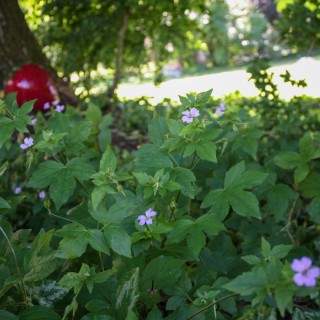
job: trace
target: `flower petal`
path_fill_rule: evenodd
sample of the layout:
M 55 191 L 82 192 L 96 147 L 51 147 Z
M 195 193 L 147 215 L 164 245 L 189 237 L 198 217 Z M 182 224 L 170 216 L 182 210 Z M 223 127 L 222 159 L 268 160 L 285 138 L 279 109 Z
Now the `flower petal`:
M 299 259 L 294 259 L 291 265 L 291 269 L 296 272 L 303 272 L 307 270 L 312 264 L 312 260 L 310 258 L 306 257 L 302 257 L 299 261 Z
M 305 282 L 305 276 L 303 274 L 299 273 L 298 273 L 294 275 L 293 280 L 295 284 L 299 286 L 303 286 Z

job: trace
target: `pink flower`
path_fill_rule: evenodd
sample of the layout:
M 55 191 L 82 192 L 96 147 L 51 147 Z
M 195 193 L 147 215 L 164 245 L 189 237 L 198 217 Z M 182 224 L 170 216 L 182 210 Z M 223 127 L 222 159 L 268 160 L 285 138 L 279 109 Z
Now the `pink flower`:
M 312 287 L 316 286 L 316 280 L 320 275 L 320 268 L 316 267 L 312 267 L 312 261 L 310 258 L 306 257 L 302 257 L 299 261 L 299 259 L 294 259 L 291 265 L 291 269 L 296 272 L 296 273 L 293 278 L 294 283 L 299 286 L 303 286 Z
M 62 105 L 57 105 L 55 109 L 57 113 L 58 112 L 61 112 L 66 108 Z
M 188 110 L 182 112 L 183 116 L 182 118 L 182 122 L 186 123 L 190 123 L 194 121 L 193 120 L 194 118 L 199 116 L 200 115 L 199 110 L 193 107 L 193 108 L 190 109 L 190 111 Z
M 32 146 L 33 144 L 33 138 L 29 137 L 31 138 L 26 137 L 24 140 L 24 143 L 20 145 L 21 150 L 22 149 L 26 149 Z
M 46 192 L 44 191 L 40 191 L 38 195 L 41 200 L 45 199 L 46 195 Z
M 151 217 L 156 216 L 157 214 L 157 212 L 153 211 L 150 207 L 145 213 L 145 215 L 142 215 L 138 216 L 137 220 L 139 221 L 139 225 L 143 226 L 145 224 L 149 225 L 153 222 Z

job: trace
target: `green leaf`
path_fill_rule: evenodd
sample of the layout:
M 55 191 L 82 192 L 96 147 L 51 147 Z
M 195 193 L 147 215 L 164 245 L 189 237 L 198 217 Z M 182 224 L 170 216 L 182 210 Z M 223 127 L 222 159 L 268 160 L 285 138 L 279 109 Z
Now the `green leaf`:
M 224 185 L 225 188 L 229 187 L 232 183 L 241 177 L 245 170 L 245 163 L 246 162 L 242 161 L 232 167 L 228 170 L 225 176 Z
M 133 215 L 134 211 L 137 207 L 138 204 L 133 200 L 131 200 L 126 198 L 122 200 L 117 202 L 110 207 L 107 212 L 106 216 L 106 220 L 108 224 L 117 224 L 121 223 L 123 219 L 131 215 Z
M 217 162 L 216 153 L 216 146 L 214 142 L 210 141 L 201 141 L 197 143 L 195 147 L 196 148 L 196 152 L 200 159 L 210 161 L 215 163 Z
M 1 197 L 0 198 L 0 209 L 10 209 L 11 207 L 7 201 Z
M 292 245 L 287 245 L 281 244 L 273 247 L 270 253 L 270 256 L 275 257 L 273 258 L 281 259 L 287 256 L 291 249 L 292 249 Z
M 154 305 L 151 311 L 148 313 L 147 320 L 161 320 L 163 319 L 161 311 L 160 311 L 156 305 Z
M 315 149 L 313 140 L 309 132 L 308 132 L 300 139 L 299 144 L 299 151 L 303 160 L 306 162 L 312 159 L 316 155 L 316 151 Z
M 204 208 L 211 207 L 210 212 L 212 212 L 214 217 L 221 221 L 225 219 L 229 212 L 230 208 L 230 206 L 227 193 L 223 189 L 220 189 L 209 192 L 205 197 L 201 206 L 201 208 Z
M 104 253 L 108 255 L 110 254 L 110 251 L 108 243 L 105 238 L 103 232 L 100 230 L 95 229 L 91 229 L 89 230 L 88 231 L 88 244 L 96 251 Z
M 196 98 L 198 104 L 201 105 L 205 104 L 210 98 L 212 94 L 213 89 L 210 89 L 210 90 L 203 92 L 199 93 Z
M 117 292 L 116 307 L 121 312 L 122 316 L 121 318 L 125 319 L 128 311 L 128 309 L 133 309 L 139 297 L 139 268 L 135 268 L 128 273 L 130 274 L 127 274 L 126 278 L 123 282 L 118 288 Z
M 104 150 L 111 144 L 112 140 L 112 131 L 110 127 L 112 122 L 112 118 L 111 114 L 106 114 L 108 115 L 103 116 L 101 123 L 99 125 L 100 132 L 98 136 L 98 138 L 100 150 Z
M 292 201 L 295 197 L 295 192 L 288 186 L 284 184 L 277 184 L 271 187 L 266 194 L 267 200 L 267 207 L 269 212 L 275 216 L 277 222 L 278 221 L 279 221 L 283 218 L 287 211 L 289 207 L 290 201 Z
M 243 296 L 250 295 L 256 293 L 258 293 L 267 287 L 267 280 L 266 276 L 262 270 L 259 269 L 254 271 L 244 273 L 239 276 L 222 287 L 230 291 L 235 292 Z
M 10 119 L 6 117 L 2 117 L 1 119 L 0 117 L 0 146 L 1 148 L 4 144 L 6 142 L 9 140 L 13 133 L 15 128 L 13 120 Z
M 224 231 L 226 230 L 223 224 L 218 220 L 211 214 L 205 214 L 198 218 L 195 223 L 200 226 L 203 231 L 207 234 L 212 236 L 213 235 L 217 235 L 220 231 Z
M 95 124 L 96 125 L 100 124 L 100 123 L 102 120 L 102 112 L 100 108 L 96 105 L 92 103 L 89 103 L 86 112 L 88 120 Z
M 296 168 L 294 172 L 294 182 L 295 184 L 299 184 L 301 182 L 306 178 L 309 173 L 309 167 L 307 163 L 300 163 Z
M 257 186 L 261 185 L 264 181 L 268 175 L 267 173 L 264 173 L 257 170 L 249 170 L 244 172 L 240 176 L 229 185 L 233 187 L 238 187 L 244 189 L 250 189 Z
M 293 169 L 299 165 L 304 162 L 304 161 L 301 156 L 301 155 L 295 152 L 286 151 L 281 153 L 274 158 L 275 164 L 280 167 L 284 169 L 290 170 Z
M 182 265 L 184 264 L 184 261 L 176 259 L 174 257 L 162 255 L 150 261 L 144 270 L 141 283 L 143 289 L 150 289 L 153 284 L 153 288 L 157 290 L 174 286 L 178 278 L 179 278 L 183 271 Z
M 19 315 L 19 320 L 61 320 L 61 317 L 53 310 L 52 309 L 41 306 L 34 306 L 30 307 Z
M 153 173 L 159 169 L 168 168 L 172 168 L 173 164 L 169 157 L 162 152 L 161 152 L 157 146 L 149 144 L 146 144 L 141 147 L 136 153 L 136 158 L 135 169 L 138 171 L 152 172 Z
M 281 285 L 283 286 L 277 286 L 275 290 L 275 300 L 278 308 L 282 317 L 286 316 L 285 315 L 285 310 L 291 308 L 293 301 L 294 291 L 290 290 L 290 288 L 288 288 L 288 286 Z
M 171 134 L 174 136 L 179 136 L 180 131 L 181 131 L 184 126 L 182 122 L 172 119 L 167 119 L 167 125 Z
M 7 320 L 19 320 L 19 317 L 9 312 L 4 310 L 0 310 L 0 319 Z
M 156 116 L 151 122 L 148 126 L 149 138 L 150 141 L 157 146 L 161 146 L 165 139 L 165 135 L 169 133 L 169 129 L 168 128 L 166 119 L 163 117 L 156 115 Z
M 109 146 L 108 145 L 105 151 L 102 156 L 100 163 L 99 169 L 102 171 L 105 171 L 109 169 L 109 168 L 113 171 L 115 171 L 117 167 L 117 160 L 111 147 Z
M 149 185 L 151 183 L 151 179 L 152 177 L 146 173 L 142 172 L 134 172 L 132 173 L 133 175 L 137 180 L 139 184 L 144 185 L 142 186 Z
M 262 254 L 264 258 L 269 258 L 271 254 L 271 247 L 268 241 L 266 240 L 262 237 L 261 240 L 261 246 Z
M 304 197 L 308 198 L 312 198 L 316 196 L 319 196 L 320 198 L 320 187 L 319 189 L 320 181 L 320 174 L 316 173 L 317 172 L 312 171 L 303 182 L 299 185 L 299 189 L 301 190 Z
M 319 224 L 320 224 L 320 197 L 318 196 L 312 200 L 308 209 L 308 212 L 311 219 L 314 223 Z
M 227 193 L 228 200 L 233 210 L 238 214 L 242 216 L 248 217 L 250 216 L 255 217 L 259 219 L 261 218 L 261 216 L 259 208 L 259 203 L 256 197 L 253 193 L 246 191 L 244 191 L 238 188 L 231 188 L 233 189 L 228 189 L 226 193 Z
M 130 238 L 127 233 L 121 227 L 112 225 L 105 228 L 104 233 L 105 238 L 107 239 L 108 243 L 112 250 L 120 255 L 122 255 L 126 257 L 131 257 L 131 242 Z
M 58 210 L 67 201 L 74 191 L 76 186 L 76 179 L 82 181 L 90 178 L 94 171 L 91 165 L 87 164 L 85 160 L 81 158 L 74 158 L 65 165 L 55 161 L 49 160 L 44 162 L 39 165 L 39 169 L 34 172 L 27 186 L 38 188 L 44 188 L 49 186 L 50 195 Z
M 255 265 L 261 263 L 261 259 L 256 256 L 252 255 L 247 255 L 240 258 L 242 259 L 246 262 L 251 265 Z

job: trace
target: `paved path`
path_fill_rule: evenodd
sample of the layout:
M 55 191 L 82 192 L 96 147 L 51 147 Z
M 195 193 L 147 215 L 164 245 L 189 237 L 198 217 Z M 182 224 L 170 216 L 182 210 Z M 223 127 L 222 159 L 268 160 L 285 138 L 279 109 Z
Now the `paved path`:
M 188 78 L 173 79 L 163 82 L 160 86 L 156 87 L 151 83 L 134 85 L 134 84 L 121 84 L 117 92 L 120 97 L 135 98 L 142 96 L 146 96 L 153 97 L 153 103 L 161 102 L 164 98 L 170 98 L 177 101 L 179 100 L 178 95 L 184 95 L 191 92 L 202 92 L 210 89 L 214 89 L 212 95 L 217 98 L 239 90 L 243 96 L 256 96 L 258 92 L 252 81 L 249 81 L 249 74 L 244 70 L 237 70 L 200 76 L 186 77 Z M 320 97 L 320 61 L 312 58 L 301 58 L 295 62 L 281 65 L 276 67 L 270 68 L 268 72 L 274 72 L 274 80 L 278 84 L 281 97 L 285 99 L 289 99 L 295 95 L 305 94 L 315 97 Z M 308 84 L 308 88 L 297 88 L 285 83 L 279 75 L 285 72 L 286 69 L 291 73 L 292 79 L 297 80 L 305 79 Z

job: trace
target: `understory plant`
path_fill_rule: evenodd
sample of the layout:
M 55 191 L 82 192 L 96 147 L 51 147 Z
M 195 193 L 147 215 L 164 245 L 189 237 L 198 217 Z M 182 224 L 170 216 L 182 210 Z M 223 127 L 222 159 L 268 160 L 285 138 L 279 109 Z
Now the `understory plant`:
M 64 110 L 52 109 L 44 115 L 31 113 L 33 101 L 18 107 L 14 95 L 9 95 L 0 105 L 0 319 L 42 319 L 56 320 L 77 319 L 85 320 L 138 319 L 199 319 L 320 319 L 319 279 L 320 167 L 319 103 L 306 110 L 310 100 L 302 98 L 286 102 L 277 100 L 269 120 L 263 100 L 232 98 L 224 101 L 211 99 L 211 91 L 181 96 L 179 106 L 146 111 L 152 119 L 147 125 L 147 142 L 140 144 L 132 151 L 124 150 L 112 142 L 111 116 L 102 114 L 99 108 L 92 104 L 84 111 L 69 107 Z

